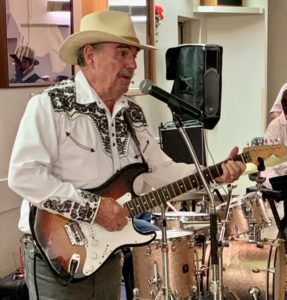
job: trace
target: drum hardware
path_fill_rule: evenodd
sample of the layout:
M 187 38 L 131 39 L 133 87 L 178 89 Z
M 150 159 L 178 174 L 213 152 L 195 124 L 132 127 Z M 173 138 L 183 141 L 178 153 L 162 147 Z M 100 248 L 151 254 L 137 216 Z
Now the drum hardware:
M 241 299 L 285 299 L 285 288 L 284 281 L 286 276 L 284 243 L 281 239 L 263 241 L 263 247 L 257 247 L 257 245 L 249 243 L 247 240 L 233 240 L 229 242 L 230 246 L 223 248 L 223 252 L 224 262 L 223 267 L 224 281 L 224 299 L 228 300 Z M 204 289 L 208 290 L 210 280 L 212 275 L 209 271 L 210 261 L 210 245 L 207 245 L 207 249 L 205 259 L 205 264 L 207 273 L 204 277 Z
M 228 223 L 228 218 L 230 205 L 232 194 L 233 188 L 237 187 L 230 184 L 228 184 L 227 187 L 228 191 L 226 204 L 226 208 L 224 213 L 224 217 L 223 219 L 221 228 L 219 238 L 219 243 L 222 243 L 224 241 L 226 226 L 227 221 Z
M 140 300 L 139 296 L 139 292 L 138 288 L 134 288 L 133 291 L 133 300 Z
M 163 261 L 162 270 L 163 277 L 162 284 L 162 288 L 161 288 L 164 299 L 168 300 L 171 299 L 175 299 L 175 297 L 172 293 L 170 287 L 169 279 L 168 258 L 167 252 L 168 252 L 167 236 L 167 232 L 166 225 L 167 225 L 165 211 L 167 206 L 163 205 L 161 206 L 162 222 L 162 228 L 161 226 L 162 232 L 161 250 L 162 252 L 162 263 Z M 161 291 L 159 291 L 159 292 L 155 299 L 161 299 L 157 297 L 160 297 Z M 156 268 L 155 271 L 156 273 Z
M 160 286 L 162 283 L 162 281 L 159 274 L 157 270 L 157 265 L 155 261 L 153 267 L 154 273 L 153 278 L 150 280 L 148 280 L 148 284 L 152 287 L 156 287 L 158 291 L 159 289 L 160 291 Z
M 263 269 L 256 268 L 252 268 L 252 272 L 255 273 L 260 273 L 262 271 L 266 272 L 275 273 L 275 268 Z
M 260 295 L 260 289 L 259 289 L 256 287 L 252 287 L 251 289 L 250 287 L 249 293 L 252 298 L 252 299 L 256 300 L 260 298 L 257 297 Z

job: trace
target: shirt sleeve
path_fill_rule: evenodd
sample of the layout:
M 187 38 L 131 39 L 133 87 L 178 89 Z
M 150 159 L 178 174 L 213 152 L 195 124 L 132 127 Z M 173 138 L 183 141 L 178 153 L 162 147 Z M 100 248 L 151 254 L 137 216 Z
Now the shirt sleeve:
M 22 118 L 18 131 L 12 153 L 9 167 L 8 182 L 10 188 L 33 205 L 39 208 L 47 210 L 52 213 L 56 213 L 70 219 L 91 222 L 94 220 L 99 202 L 99 196 L 77 188 L 70 182 L 66 182 L 53 175 L 53 162 L 57 159 L 58 147 L 58 139 L 57 124 L 49 97 L 44 94 L 40 94 L 33 97 L 29 102 Z
M 275 112 L 281 112 L 282 110 L 282 106 L 281 101 L 283 93 L 287 88 L 287 83 L 285 83 L 280 89 L 276 98 L 270 110 L 270 113 Z
M 190 175 L 195 172 L 196 169 L 194 164 L 178 163 L 174 162 L 168 155 L 166 155 L 160 147 L 159 143 L 149 132 L 148 127 L 142 132 L 138 134 L 142 147 L 142 152 L 147 161 L 150 171 L 139 176 L 137 179 L 142 181 L 149 186 L 154 188 L 158 188 L 180 179 L 186 176 Z
M 276 140 L 276 139 L 282 142 L 283 141 L 284 143 L 284 138 L 282 134 L 281 133 L 281 125 L 280 127 L 281 118 L 285 117 L 282 113 L 279 117 L 271 121 L 266 130 L 264 137 L 268 142 Z M 265 186 L 272 189 L 269 179 L 273 177 L 281 176 L 282 175 L 286 175 L 287 171 L 287 162 L 283 162 L 283 163 L 268 167 L 262 173 L 261 171 L 261 176 L 266 178 L 266 180 L 264 183 Z

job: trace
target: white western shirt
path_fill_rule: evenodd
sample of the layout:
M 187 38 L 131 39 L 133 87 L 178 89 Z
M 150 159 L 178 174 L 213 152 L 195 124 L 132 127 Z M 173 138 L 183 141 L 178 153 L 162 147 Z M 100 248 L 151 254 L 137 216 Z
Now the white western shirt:
M 128 165 L 142 162 L 137 148 L 130 134 L 124 121 L 122 112 L 127 109 L 140 144 L 141 150 L 152 172 L 145 173 L 137 178 L 137 193 L 145 183 L 152 187 L 160 187 L 194 172 L 194 166 L 181 163 L 175 163 L 161 150 L 159 145 L 150 133 L 141 108 L 125 95 L 116 101 L 112 115 L 103 102 L 89 84 L 80 70 L 76 75 L 74 80 L 67 80 L 48 88 L 30 99 L 20 124 L 10 162 L 8 183 L 11 189 L 23 197 L 19 227 L 24 233 L 30 233 L 28 220 L 29 212 L 29 202 L 38 208 L 45 209 L 52 213 L 60 214 L 70 219 L 93 222 L 96 215 L 100 197 L 84 190 L 97 187 L 104 183 L 119 170 Z

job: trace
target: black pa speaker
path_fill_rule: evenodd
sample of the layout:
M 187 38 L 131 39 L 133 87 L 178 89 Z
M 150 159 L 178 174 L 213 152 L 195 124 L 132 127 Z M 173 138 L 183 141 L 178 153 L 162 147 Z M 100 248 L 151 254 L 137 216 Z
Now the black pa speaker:
M 204 44 L 185 44 L 173 48 L 169 48 L 166 53 L 166 78 L 169 80 L 174 80 L 173 88 L 171 93 L 185 101 L 203 112 L 203 120 L 204 128 L 213 129 L 220 119 L 221 107 L 222 72 L 222 55 L 223 49 L 220 45 Z M 190 120 L 192 116 L 182 115 L 183 120 Z
M 171 158 L 176 162 L 194 163 L 192 159 L 188 149 L 181 135 L 176 128 L 173 123 L 168 123 L 159 127 L 160 144 L 163 151 Z M 190 121 L 188 122 L 184 122 L 184 129 L 185 129 L 194 149 L 199 162 L 201 165 L 206 166 L 206 157 L 204 137 L 204 129 L 202 125 L 197 122 Z

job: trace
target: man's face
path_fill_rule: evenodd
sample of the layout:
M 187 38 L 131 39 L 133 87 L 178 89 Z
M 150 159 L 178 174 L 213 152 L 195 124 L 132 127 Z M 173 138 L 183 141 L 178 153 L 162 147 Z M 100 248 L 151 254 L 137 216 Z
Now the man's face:
M 94 50 L 94 58 L 93 56 L 94 63 L 92 73 L 93 71 L 93 78 L 96 82 L 101 84 L 101 88 L 105 90 L 109 89 L 116 94 L 121 95 L 127 92 L 134 72 L 137 66 L 136 61 L 136 57 L 138 52 L 138 48 L 131 46 L 121 44 L 117 43 L 103 43 L 102 48 Z
M 29 60 L 25 58 L 21 59 L 23 60 L 15 59 L 13 63 L 14 63 L 16 73 L 17 71 L 23 73 L 24 73 L 25 70 L 29 68 L 30 64 Z

